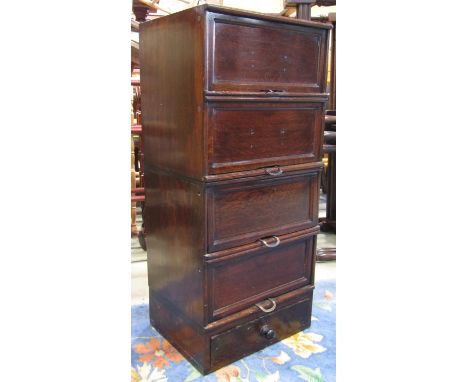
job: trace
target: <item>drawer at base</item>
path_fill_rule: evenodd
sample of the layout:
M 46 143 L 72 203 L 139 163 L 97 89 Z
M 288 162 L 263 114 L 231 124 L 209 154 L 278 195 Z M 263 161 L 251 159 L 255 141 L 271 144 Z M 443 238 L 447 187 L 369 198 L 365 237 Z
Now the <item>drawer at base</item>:
M 270 345 L 286 338 L 309 327 L 311 322 L 311 299 L 307 299 L 293 305 L 254 320 L 217 335 L 211 337 L 211 367 L 216 368 L 221 367 L 262 349 Z

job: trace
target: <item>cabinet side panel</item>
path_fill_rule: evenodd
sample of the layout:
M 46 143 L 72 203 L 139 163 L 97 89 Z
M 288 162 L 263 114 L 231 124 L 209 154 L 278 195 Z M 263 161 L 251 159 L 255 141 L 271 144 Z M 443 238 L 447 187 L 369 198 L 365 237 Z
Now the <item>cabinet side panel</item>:
M 204 208 L 202 183 L 194 183 L 160 172 L 150 171 L 146 175 L 146 186 L 145 225 L 147 233 L 148 276 L 149 288 L 154 295 L 165 300 L 173 306 L 176 310 L 185 315 L 200 325 L 203 325 L 203 265 L 202 261 L 204 250 Z
M 143 139 L 145 158 L 145 167 L 156 167 L 168 169 L 189 177 L 201 178 L 203 173 L 203 133 L 202 129 L 203 113 L 203 37 L 204 13 L 199 9 L 191 9 L 142 24 L 140 32 L 140 51 Z

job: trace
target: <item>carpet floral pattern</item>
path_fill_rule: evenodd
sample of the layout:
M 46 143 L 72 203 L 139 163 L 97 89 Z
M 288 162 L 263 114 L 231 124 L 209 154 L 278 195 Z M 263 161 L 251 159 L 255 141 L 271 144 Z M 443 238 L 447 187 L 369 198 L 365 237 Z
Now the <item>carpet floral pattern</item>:
M 195 381 L 228 382 L 267 382 L 288 381 L 335 382 L 335 367 L 336 349 L 335 342 L 336 302 L 335 281 L 318 281 L 314 295 L 312 322 L 311 327 L 271 346 L 206 376 L 202 376 L 175 348 L 150 326 L 148 312 L 148 304 L 132 306 L 132 325 L 131 382 L 186 382 Z

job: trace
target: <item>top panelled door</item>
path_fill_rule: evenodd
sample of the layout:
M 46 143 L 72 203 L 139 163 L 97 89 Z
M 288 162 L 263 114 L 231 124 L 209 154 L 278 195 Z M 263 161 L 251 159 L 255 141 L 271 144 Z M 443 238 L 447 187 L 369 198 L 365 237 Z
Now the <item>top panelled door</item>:
M 206 20 L 206 39 L 207 43 L 206 50 L 207 59 L 206 91 L 213 92 L 306 93 L 325 93 L 325 67 L 328 38 L 328 27 L 321 28 L 314 24 L 308 25 L 302 25 L 287 23 L 281 23 L 246 17 L 235 17 L 228 15 L 208 12 Z

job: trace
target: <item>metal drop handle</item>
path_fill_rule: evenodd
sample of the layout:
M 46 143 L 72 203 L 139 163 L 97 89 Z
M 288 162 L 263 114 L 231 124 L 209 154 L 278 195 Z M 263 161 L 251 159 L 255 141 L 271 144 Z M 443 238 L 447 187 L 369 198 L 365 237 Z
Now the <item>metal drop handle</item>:
M 283 172 L 283 170 L 278 166 L 271 168 L 267 168 L 265 169 L 266 173 L 273 176 L 277 176 L 282 174 Z
M 260 242 L 264 245 L 269 248 L 272 248 L 276 247 L 280 244 L 281 240 L 276 236 L 272 236 L 273 239 L 275 239 L 275 242 L 271 244 L 270 244 L 264 239 L 259 239 Z
M 266 308 L 262 307 L 259 303 L 255 304 L 259 309 L 266 313 L 267 313 L 271 312 L 275 310 L 277 305 L 276 306 L 276 301 L 274 299 L 268 298 L 268 300 L 272 303 L 272 307 L 270 308 Z

